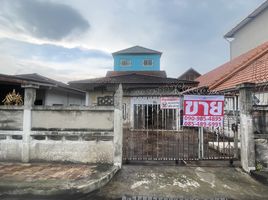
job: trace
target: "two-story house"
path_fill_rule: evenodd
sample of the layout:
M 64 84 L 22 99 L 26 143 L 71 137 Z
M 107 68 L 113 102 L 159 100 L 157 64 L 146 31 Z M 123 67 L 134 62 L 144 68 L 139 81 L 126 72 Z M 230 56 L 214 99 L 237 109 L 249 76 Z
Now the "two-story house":
M 114 58 L 114 71 L 160 71 L 160 60 L 162 53 L 158 51 L 153 50 L 138 46 L 135 46 L 130 48 L 115 52 L 112 54 Z
M 114 71 L 108 71 L 105 77 L 70 82 L 71 86 L 87 91 L 86 105 L 91 106 L 112 106 L 114 93 L 119 84 L 122 84 L 123 90 L 123 118 L 125 127 L 134 128 L 158 128 L 155 122 L 156 120 L 161 121 L 160 119 L 163 114 L 160 108 L 160 96 L 179 96 L 182 91 L 195 86 L 198 82 L 185 80 L 179 80 L 176 78 L 168 78 L 165 71 L 161 71 L 160 60 L 162 53 L 157 51 L 139 46 L 135 46 L 114 53 L 112 54 L 114 59 Z M 165 129 L 174 129 L 176 121 L 176 112 L 178 111 L 172 110 L 165 124 Z M 164 126 L 163 124 L 158 126 Z

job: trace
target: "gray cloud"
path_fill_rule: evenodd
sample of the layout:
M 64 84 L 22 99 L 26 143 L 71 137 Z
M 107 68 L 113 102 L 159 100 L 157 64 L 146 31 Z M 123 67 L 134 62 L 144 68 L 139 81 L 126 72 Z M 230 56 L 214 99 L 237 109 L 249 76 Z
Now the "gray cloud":
M 29 44 L 34 41 L 25 39 L 28 43 L 15 41 L 0 40 L 0 57 L 4 55 L 9 57 L 0 67 L 0 71 L 7 73 L 37 72 L 49 76 L 57 75 L 61 81 L 61 74 L 70 79 L 80 79 L 101 76 L 105 75 L 106 70 L 111 70 L 113 64 L 111 55 L 107 54 L 133 45 L 139 45 L 158 50 L 163 52 L 161 59 L 161 68 L 166 71 L 170 77 L 177 77 L 191 66 L 200 72 L 204 73 L 226 62 L 229 58 L 229 51 L 228 44 L 223 38 L 224 34 L 261 4 L 265 0 L 170 0 L 166 1 L 160 0 L 115 0 L 107 6 L 107 0 L 49 0 L 45 1 L 35 0 L 0 0 L 0 35 L 3 30 L 7 29 L 17 33 L 21 32 L 25 34 L 39 38 L 49 38 L 52 45 Z M 4 34 L 5 37 L 19 40 L 25 37 L 14 38 L 14 34 Z M 60 48 L 61 43 L 74 48 Z M 65 42 L 70 36 L 76 40 Z M 90 28 L 89 34 L 80 34 Z M 0 65 L 4 60 L 0 58 Z M 61 38 L 65 40 L 58 42 Z M 90 24 L 85 19 L 90 20 Z M 75 48 L 80 46 L 84 48 Z
M 112 60 L 112 55 L 107 52 L 99 50 L 93 49 L 77 48 L 79 47 L 72 48 L 68 48 L 61 46 L 50 44 L 35 44 L 27 42 L 4 38 L 0 38 L 0 54 L 6 54 L 17 58 L 26 59 L 33 59 L 42 61 L 62 63 L 63 64 L 69 62 L 73 62 L 77 60 L 86 59 Z
M 75 33 L 76 37 L 90 28 L 89 22 L 76 10 L 70 6 L 51 2 L 52 1 L 28 0 L 15 0 L 11 1 L 7 0 L 2 0 L 1 4 L 0 13 L 0 22 L 4 28 L 4 26 L 9 28 L 13 31 L 21 32 L 25 32 L 37 38 L 52 40 L 60 40 L 70 35 Z

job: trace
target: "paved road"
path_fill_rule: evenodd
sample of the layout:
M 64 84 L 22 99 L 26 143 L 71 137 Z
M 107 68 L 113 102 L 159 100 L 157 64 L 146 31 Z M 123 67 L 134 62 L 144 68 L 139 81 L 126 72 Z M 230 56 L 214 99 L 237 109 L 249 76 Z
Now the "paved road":
M 104 187 L 101 191 L 96 194 L 97 197 L 101 197 L 104 199 L 117 199 L 125 195 L 135 196 L 136 195 L 141 195 L 163 197 L 190 198 L 194 198 L 205 199 L 210 198 L 212 199 L 221 197 L 231 199 L 250 199 L 254 200 L 263 199 L 268 200 L 268 187 L 256 181 L 247 174 L 243 172 L 238 168 L 222 167 L 194 167 L 162 166 L 136 166 L 126 165 L 113 179 L 109 184 Z
M 203 199 L 224 197 L 230 199 L 256 200 L 260 199 L 268 199 L 268 186 L 263 185 L 253 179 L 247 174 L 236 168 L 220 167 L 189 167 L 167 166 L 139 166 L 125 165 L 121 171 L 114 177 L 112 181 L 100 190 L 90 195 L 82 197 L 57 197 L 51 198 L 29 197 L 18 197 L 20 198 L 3 197 L 0 199 L 7 200 L 27 200 L 31 199 L 40 200 L 65 200 L 69 199 L 78 200 L 111 200 L 120 199 L 124 195 L 139 195 L 167 197 L 188 198 L 196 198 Z

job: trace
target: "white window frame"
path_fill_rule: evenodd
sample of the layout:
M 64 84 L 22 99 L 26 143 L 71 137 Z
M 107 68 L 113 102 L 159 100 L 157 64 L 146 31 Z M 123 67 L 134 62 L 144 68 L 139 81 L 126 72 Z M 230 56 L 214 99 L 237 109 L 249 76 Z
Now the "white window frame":
M 143 62 L 143 66 L 148 67 L 149 67 L 153 66 L 153 59 L 144 59 Z M 145 64 L 146 61 L 151 61 L 151 62 L 150 66 L 149 64 Z
M 132 60 L 128 59 L 120 59 L 120 66 L 123 67 L 128 67 L 132 65 Z M 126 64 L 123 63 L 126 62 Z

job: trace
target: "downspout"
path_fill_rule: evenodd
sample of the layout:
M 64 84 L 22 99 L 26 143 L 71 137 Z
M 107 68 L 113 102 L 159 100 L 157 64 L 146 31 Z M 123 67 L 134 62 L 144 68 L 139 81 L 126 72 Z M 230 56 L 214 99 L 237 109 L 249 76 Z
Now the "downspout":
M 228 42 L 229 46 L 229 59 L 231 62 L 232 59 L 232 55 L 231 57 L 232 53 L 231 50 L 232 52 L 231 45 L 231 41 L 235 38 L 230 38 L 224 37 L 224 39 Z

